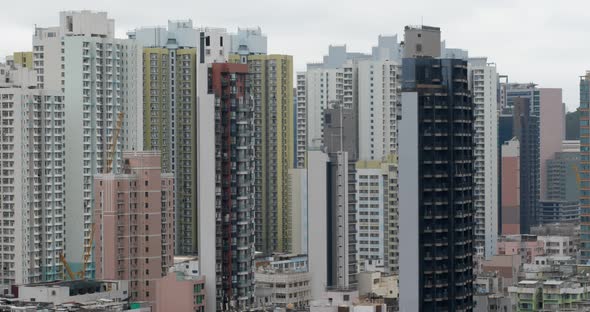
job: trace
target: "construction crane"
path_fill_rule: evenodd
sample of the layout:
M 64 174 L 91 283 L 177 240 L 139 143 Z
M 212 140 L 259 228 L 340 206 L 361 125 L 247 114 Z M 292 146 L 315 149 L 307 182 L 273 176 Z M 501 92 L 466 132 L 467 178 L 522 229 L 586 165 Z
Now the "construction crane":
M 70 279 L 71 280 L 75 280 L 76 275 L 77 274 L 73 272 L 63 253 L 60 253 L 60 260 L 64 266 L 67 273 Z
M 89 263 L 92 252 L 93 245 L 93 241 L 95 229 L 94 222 L 91 226 L 91 231 L 90 233 L 89 244 L 83 248 L 84 250 L 82 268 L 78 271 L 74 272 L 71 268 L 65 257 L 63 253 L 60 254 L 60 260 L 64 267 L 67 274 L 70 280 L 81 280 L 85 279 L 86 275 L 86 271 L 88 263 Z M 65 274 L 63 276 L 65 280 Z
M 572 168 L 574 171 L 576 175 L 576 178 L 579 189 L 581 186 L 581 178 L 578 167 L 576 164 L 572 164 Z
M 76 272 L 72 271 L 71 267 L 67 261 L 63 253 L 60 254 L 60 260 L 64 266 L 65 272 L 71 280 L 80 280 L 85 279 L 86 275 L 86 270 L 92 254 L 94 233 L 95 233 L 95 224 L 92 222 L 89 240 L 89 244 L 84 246 L 83 260 L 82 267 L 79 271 Z M 118 117 L 111 144 L 111 149 L 107 157 L 106 164 L 103 170 L 104 173 L 110 173 L 112 170 L 112 166 L 113 160 L 116 155 L 116 148 L 119 136 L 123 121 L 124 116 L 124 112 L 121 110 L 118 114 Z
M 113 160 L 115 157 L 118 138 L 122 125 L 125 112 L 121 111 L 118 114 L 118 118 L 117 122 L 112 139 L 111 145 L 111 149 L 108 155 L 107 154 L 107 159 L 105 169 L 102 171 L 105 173 L 110 173 L 112 170 L 112 166 Z

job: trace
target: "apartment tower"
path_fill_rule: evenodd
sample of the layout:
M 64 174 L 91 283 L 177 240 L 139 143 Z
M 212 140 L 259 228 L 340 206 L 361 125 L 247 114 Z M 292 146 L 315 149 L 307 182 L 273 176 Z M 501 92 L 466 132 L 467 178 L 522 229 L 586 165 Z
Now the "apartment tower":
M 157 281 L 167 274 L 169 267 L 173 266 L 174 244 L 174 200 L 173 195 L 174 179 L 172 174 L 162 173 L 160 153 L 153 151 L 144 152 L 123 152 L 123 166 L 115 173 L 96 174 L 94 184 L 95 199 L 94 222 L 94 262 L 96 266 L 96 278 L 103 280 L 129 280 L 130 301 L 146 301 L 155 304 Z
M 246 29 L 238 29 L 237 34 L 232 35 L 232 48 L 229 62 L 247 64 L 249 70 L 250 94 L 254 103 L 255 171 L 256 233 L 256 250 L 268 255 L 274 252 L 291 252 L 293 247 L 291 233 L 292 220 L 289 195 L 289 169 L 295 168 L 294 149 L 293 73 L 293 57 L 288 55 L 267 54 L 267 38 L 262 33 L 260 28 Z
M 402 109 L 400 125 L 399 157 L 400 257 L 400 309 L 406 311 L 431 311 L 436 310 L 459 311 L 469 311 L 473 309 L 473 228 L 474 218 L 473 195 L 473 151 L 474 147 L 473 134 L 474 107 L 468 87 L 467 61 L 456 59 L 440 59 L 440 28 L 425 26 L 412 27 L 408 26 L 405 30 L 402 93 Z
M 1 214 L 0 229 L 0 295 L 9 294 L 11 285 L 35 283 L 62 279 L 63 267 L 60 261 L 60 254 L 64 252 L 65 232 L 65 166 L 64 157 L 65 149 L 64 140 L 65 124 L 64 99 L 61 91 L 37 89 L 36 78 L 33 71 L 18 64 L 11 66 L 0 64 L 0 131 L 2 135 L 2 144 L 0 168 L 2 175 L 0 182 L 0 210 Z
M 178 21 L 168 21 L 168 27 L 144 27 L 128 33 L 129 38 L 133 39 L 143 47 L 143 65 L 144 79 L 143 83 L 144 137 L 144 150 L 160 151 L 162 156 L 162 171 L 169 173 L 174 173 L 175 181 L 176 239 L 176 254 L 197 254 L 197 195 L 194 191 L 197 182 L 196 173 L 196 123 L 195 125 L 197 96 L 196 91 L 196 62 L 198 35 L 198 30 L 194 28 L 191 20 L 180 20 Z
M 215 226 L 216 258 L 217 310 L 232 310 L 247 311 L 254 305 L 254 280 L 253 263 L 255 248 L 255 240 L 254 169 L 254 108 L 249 93 L 248 64 L 213 63 L 209 68 L 209 90 L 215 97 L 215 164 L 215 206 L 216 221 Z

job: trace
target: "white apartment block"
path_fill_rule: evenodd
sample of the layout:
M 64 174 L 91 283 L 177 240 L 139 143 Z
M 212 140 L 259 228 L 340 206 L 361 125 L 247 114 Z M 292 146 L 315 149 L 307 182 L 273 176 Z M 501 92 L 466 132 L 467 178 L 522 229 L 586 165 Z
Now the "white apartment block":
M 397 123 L 398 109 L 400 105 L 401 83 L 401 66 L 396 62 L 387 60 L 383 61 L 377 60 L 362 60 L 355 64 L 358 70 L 352 71 L 358 74 L 352 80 L 357 82 L 356 92 L 358 103 L 359 143 L 359 160 L 381 160 L 388 155 L 395 154 L 397 150 Z
M 356 168 L 357 244 L 359 271 L 363 271 L 363 268 L 374 269 L 396 274 L 399 269 L 399 257 L 398 238 L 399 228 L 397 164 L 395 157 L 391 156 L 385 161 L 357 161 Z
M 357 226 L 357 250 L 360 264 L 370 260 L 376 261 L 384 259 L 384 234 L 385 230 L 384 217 L 384 185 L 380 166 L 372 168 L 368 166 L 361 167 L 357 162 L 356 180 L 357 186 Z
M 297 72 L 296 77 L 296 121 L 295 128 L 296 132 L 295 136 L 296 146 L 296 160 L 297 168 L 306 168 L 307 135 L 307 101 L 306 97 L 307 83 L 306 72 Z
M 309 69 L 306 74 L 306 95 L 307 125 L 307 143 L 308 147 L 321 147 L 324 143 L 323 138 L 324 116 L 324 112 L 327 108 L 331 108 L 335 104 L 342 104 L 343 100 L 344 90 L 343 86 L 344 82 L 344 73 L 343 69 L 332 69 L 316 68 L 314 69 Z
M 495 64 L 488 63 L 486 58 L 470 58 L 468 62 L 468 70 L 469 84 L 472 91 L 475 117 L 474 126 L 475 153 L 474 166 L 474 180 L 475 184 L 474 193 L 475 223 L 474 244 L 478 257 L 484 257 L 488 259 L 493 256 L 496 250 L 496 245 L 498 229 L 498 149 L 497 145 L 498 127 L 498 76 Z
M 33 40 L 33 61 L 39 87 L 56 88 L 63 91 L 65 97 L 66 133 L 66 148 L 67 178 L 65 183 L 67 211 L 66 216 L 66 257 L 75 269 L 81 265 L 84 253 L 89 250 L 89 238 L 92 226 L 92 212 L 94 200 L 93 187 L 93 175 L 110 169 L 117 170 L 121 157 L 122 150 L 143 150 L 142 54 L 139 46 L 132 40 L 114 38 L 114 21 L 102 12 L 80 11 L 60 12 L 60 23 L 58 27 L 36 28 Z M 120 112 L 124 113 L 111 168 L 106 168 Z
M 26 69 L 6 66 L 0 63 L 0 131 L 2 135 L 2 147 L 0 151 L 0 167 L 2 179 L 0 181 L 0 295 L 9 293 L 10 285 L 44 282 L 62 278 L 63 267 L 59 257 L 64 247 L 64 179 L 65 168 L 64 157 L 65 147 L 64 100 L 61 91 L 50 91 L 38 89 L 34 73 Z

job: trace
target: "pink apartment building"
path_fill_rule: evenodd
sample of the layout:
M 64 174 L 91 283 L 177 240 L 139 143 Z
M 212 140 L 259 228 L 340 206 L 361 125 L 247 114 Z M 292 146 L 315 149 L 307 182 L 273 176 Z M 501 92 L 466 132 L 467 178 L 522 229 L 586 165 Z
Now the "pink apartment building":
M 123 152 L 123 168 L 118 173 L 100 174 L 96 175 L 94 185 L 95 202 L 94 225 L 94 259 L 96 267 L 96 278 L 100 280 L 129 280 L 129 291 L 132 301 L 148 301 L 157 310 L 155 303 L 157 295 L 156 285 L 167 273 L 168 268 L 173 265 L 174 236 L 173 175 L 161 173 L 160 152 Z
M 510 235 L 506 236 L 501 236 L 497 243 L 497 255 L 521 255 L 521 263 L 533 263 L 536 256 L 541 256 L 545 254 L 544 244 L 543 241 L 538 240 L 536 235 Z

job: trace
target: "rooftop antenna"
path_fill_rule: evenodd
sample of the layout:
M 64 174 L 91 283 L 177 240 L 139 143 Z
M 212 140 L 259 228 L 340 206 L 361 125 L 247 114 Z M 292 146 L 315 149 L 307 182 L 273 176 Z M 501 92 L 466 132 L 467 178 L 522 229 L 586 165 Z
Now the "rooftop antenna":
M 421 26 L 424 26 L 423 20 L 423 16 L 421 16 Z

